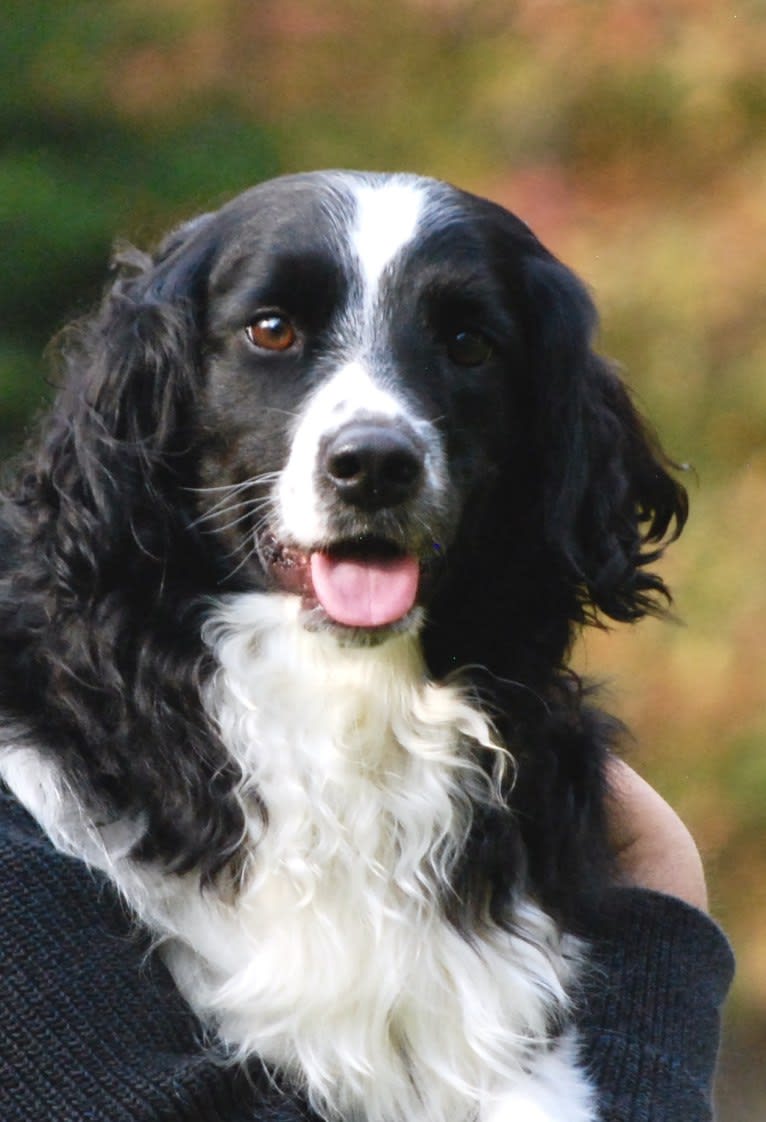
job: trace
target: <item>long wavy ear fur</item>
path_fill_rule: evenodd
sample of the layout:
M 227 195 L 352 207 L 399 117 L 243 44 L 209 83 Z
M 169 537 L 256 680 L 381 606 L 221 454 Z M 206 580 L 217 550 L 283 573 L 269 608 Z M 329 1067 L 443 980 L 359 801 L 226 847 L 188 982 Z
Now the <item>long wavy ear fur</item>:
M 661 576 L 646 570 L 662 554 L 662 544 L 680 534 L 688 513 L 686 491 L 672 474 L 675 467 L 662 451 L 613 367 L 590 348 L 597 318 L 591 300 L 579 280 L 553 257 L 533 256 L 527 260 L 526 282 L 533 325 L 529 344 L 534 356 L 539 440 L 544 444 L 543 460 L 545 476 L 545 532 L 550 547 L 558 552 L 564 573 L 576 584 L 583 619 L 598 619 L 599 613 L 619 621 L 633 621 L 648 613 L 660 611 L 671 598 Z
M 195 298 L 207 246 L 199 237 L 201 219 L 170 236 L 154 259 L 126 249 L 116 259 L 118 274 L 96 314 L 65 329 L 57 341 L 60 391 L 43 433 L 29 483 L 40 489 L 44 505 L 58 526 L 49 546 L 61 549 L 56 569 L 62 590 L 69 583 L 75 597 L 87 588 L 99 593 L 115 559 L 137 547 L 148 556 L 160 557 L 172 537 L 170 521 L 179 507 L 169 497 L 169 486 L 187 450 L 189 409 L 199 371 Z
M 477 494 L 471 508 L 475 515 L 463 548 L 455 551 L 444 587 L 440 589 L 423 636 L 429 665 L 437 678 L 464 664 L 484 665 L 493 675 L 523 683 L 525 688 L 545 690 L 566 659 L 577 626 L 586 622 L 631 621 L 666 608 L 671 596 L 661 577 L 649 568 L 686 522 L 687 493 L 674 476 L 674 465 L 662 452 L 613 367 L 591 349 L 597 316 L 588 292 L 572 272 L 550 255 L 520 222 L 506 212 L 482 205 L 486 221 L 486 251 L 494 257 L 511 314 L 517 319 L 520 349 L 506 369 L 511 421 L 503 470 Z
M 1 661 L 7 711 L 36 715 L 35 741 L 48 747 L 102 814 L 144 813 L 148 829 L 139 853 L 181 869 L 197 865 L 210 874 L 223 866 L 236 849 L 242 830 L 241 814 L 232 793 L 237 777 L 200 711 L 199 684 L 205 670 L 199 635 L 200 597 L 211 583 L 204 551 L 199 549 L 186 512 L 191 410 L 199 374 L 199 296 L 214 243 L 204 216 L 169 237 L 154 258 L 132 251 L 121 252 L 118 275 L 95 314 L 64 332 L 59 345 L 61 389 L 7 500 L 2 518 L 13 547 L 0 567 Z
M 492 588 L 492 574 L 475 576 L 472 587 L 492 589 L 494 605 L 473 617 L 501 622 L 485 645 L 489 670 L 505 665 L 509 669 L 486 684 L 474 673 L 475 685 L 493 700 L 499 714 L 498 724 L 517 761 L 516 783 L 510 797 L 524 841 L 532 880 L 545 903 L 577 926 L 585 899 L 607 880 L 608 852 L 604 802 L 604 758 L 620 735 L 619 727 L 593 706 L 577 677 L 562 668 L 576 624 L 604 620 L 633 621 L 667 606 L 671 594 L 658 574 L 647 569 L 661 555 L 663 544 L 681 532 L 687 516 L 687 495 L 613 367 L 591 349 L 597 314 L 582 283 L 529 237 L 522 265 L 507 270 L 507 283 L 522 310 L 521 324 L 525 361 L 509 371 L 522 421 L 516 436 L 521 453 L 509 444 L 510 472 L 503 483 L 508 522 L 486 554 L 505 559 L 506 588 Z M 527 568 L 509 568 L 519 537 Z M 509 229 L 518 246 L 518 226 Z

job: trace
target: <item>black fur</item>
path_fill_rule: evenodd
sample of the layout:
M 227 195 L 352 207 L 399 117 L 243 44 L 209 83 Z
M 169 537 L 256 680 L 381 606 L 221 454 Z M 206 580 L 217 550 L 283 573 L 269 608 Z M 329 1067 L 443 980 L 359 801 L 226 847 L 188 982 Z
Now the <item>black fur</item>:
M 0 705 L 16 731 L 51 754 L 104 817 L 142 809 L 149 827 L 137 857 L 160 859 L 175 871 L 198 867 L 211 878 L 235 860 L 243 823 L 233 792 L 237 772 L 203 716 L 198 689 L 211 670 L 199 636 L 209 599 L 225 591 L 266 587 L 269 579 L 256 560 L 237 569 L 228 561 L 231 543 L 200 528 L 194 488 L 212 486 L 238 440 L 231 417 L 258 415 L 260 389 L 221 342 L 240 305 L 259 286 L 258 256 L 279 241 L 302 243 L 286 219 L 300 210 L 300 232 L 322 222 L 308 179 L 255 191 L 173 233 L 153 258 L 125 250 L 99 310 L 63 333 L 58 346 L 60 387 L 54 405 L 8 481 L 0 525 Z M 558 914 L 572 918 L 583 888 L 597 881 L 604 862 L 603 765 L 614 727 L 589 701 L 565 665 L 576 630 L 587 621 L 635 621 L 669 599 L 663 580 L 647 567 L 686 520 L 686 495 L 612 367 L 591 349 L 596 316 L 584 287 L 516 218 L 489 203 L 455 192 L 452 222 L 426 239 L 420 253 L 432 290 L 489 310 L 503 345 L 492 398 L 483 382 L 454 391 L 453 443 L 473 480 L 457 535 L 435 577 L 423 641 L 430 670 L 437 680 L 462 669 L 493 714 L 519 765 L 509 802 L 515 814 L 477 820 L 457 879 L 462 908 L 498 910 L 525 868 L 534 892 Z M 345 282 L 329 234 L 279 283 L 306 310 L 318 362 Z M 401 329 L 398 358 L 417 352 L 423 333 Z M 288 370 L 269 391 L 275 411 L 298 373 Z M 410 265 L 401 278 L 403 307 L 409 307 L 407 285 L 421 284 Z M 273 469 L 276 452 L 265 447 L 252 472 Z M 460 275 L 471 272 L 471 296 L 460 292 Z

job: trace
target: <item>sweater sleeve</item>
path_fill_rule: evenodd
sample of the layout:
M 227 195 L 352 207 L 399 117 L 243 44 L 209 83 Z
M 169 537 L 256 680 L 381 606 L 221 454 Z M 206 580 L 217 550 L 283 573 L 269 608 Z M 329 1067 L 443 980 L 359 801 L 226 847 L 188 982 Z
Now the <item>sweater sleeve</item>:
M 79 862 L 56 851 L 26 812 L 0 786 L 0 1118 L 5 1122 L 261 1122 L 299 1122 L 303 1112 L 298 1102 L 279 1094 L 257 1072 L 247 1073 L 217 1061 L 203 1047 L 197 1023 L 173 987 L 170 977 L 131 923 L 110 885 Z
M 79 862 L 56 852 L 24 810 L 0 788 L 0 1117 L 5 1122 L 254 1122 L 309 1122 L 310 1114 L 298 1098 L 279 1091 L 257 1068 L 247 1074 L 217 1061 L 203 1048 L 198 1025 L 174 989 L 167 972 L 134 929 L 109 885 Z M 724 938 L 708 918 L 672 899 L 637 890 L 614 890 L 589 926 L 595 962 L 580 1019 L 586 1061 L 603 1096 L 602 1122 L 704 1122 L 710 1118 L 710 1092 L 718 1035 L 718 1012 L 732 974 L 732 957 Z
M 734 963 L 730 946 L 720 929 L 705 914 L 675 898 L 645 889 L 612 889 L 588 925 L 594 960 L 579 1018 L 584 1044 L 584 1057 L 600 1093 L 602 1122 L 709 1122 L 713 1115 L 712 1089 L 720 1035 L 720 1011 L 733 977 Z

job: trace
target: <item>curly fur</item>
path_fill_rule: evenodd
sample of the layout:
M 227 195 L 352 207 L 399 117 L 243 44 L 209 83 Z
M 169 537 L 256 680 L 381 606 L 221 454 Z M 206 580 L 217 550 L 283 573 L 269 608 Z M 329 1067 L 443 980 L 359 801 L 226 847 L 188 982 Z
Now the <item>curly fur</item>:
M 334 363 L 363 305 L 350 296 L 340 318 L 345 262 L 330 263 L 364 193 L 393 186 L 385 179 L 323 174 L 269 183 L 173 232 L 153 257 L 123 249 L 114 280 L 94 314 L 63 332 L 58 345 L 60 386 L 55 402 L 9 479 L 0 514 L 0 698 L 8 745 L 53 769 L 47 797 L 54 802 L 71 791 L 91 824 L 135 823 L 121 887 L 129 897 L 171 896 L 191 878 L 224 901 L 246 888 L 286 793 L 246 746 L 277 735 L 274 721 L 237 748 L 247 724 L 221 696 L 222 644 L 211 639 L 223 617 L 243 620 L 250 595 L 276 591 L 262 554 L 246 544 L 275 504 L 273 489 L 290 436 L 288 389 L 269 386 L 272 429 L 258 447 L 247 441 L 262 416 L 258 385 L 240 376 L 228 325 L 258 280 L 257 261 L 278 251 L 294 262 L 307 231 L 320 231 L 290 283 L 273 277 L 274 304 L 299 304 L 314 389 Z M 440 938 L 474 940 L 477 930 L 521 932 L 519 977 L 535 975 L 536 947 L 556 943 L 550 917 L 574 930 L 585 899 L 604 884 L 603 765 L 616 730 L 565 665 L 574 638 L 583 623 L 636 620 L 663 607 L 670 594 L 651 565 L 687 518 L 686 495 L 612 365 L 591 349 L 596 317 L 586 289 L 516 218 L 492 204 L 428 181 L 401 179 L 393 187 L 419 194 L 414 216 L 402 218 L 402 256 L 375 264 L 392 350 L 381 360 L 379 322 L 364 352 L 385 366 L 384 384 L 401 383 L 407 416 L 420 416 L 433 398 L 429 431 L 446 449 L 457 516 L 443 514 L 445 547 L 436 561 L 406 677 L 447 691 L 450 728 L 477 721 L 483 731 L 465 733 L 433 783 L 434 816 L 419 843 L 414 817 L 401 852 L 420 855 L 400 880 L 421 887 L 429 915 L 446 917 Z M 404 329 L 413 290 L 432 308 L 442 290 L 463 317 L 488 317 L 496 344 L 487 374 L 416 390 L 417 370 L 436 370 L 423 324 Z M 358 1096 L 374 1097 L 362 1074 L 364 1055 L 348 1059 L 362 1092 L 331 1102 L 335 1069 L 316 1075 L 312 1102 L 327 1114 L 358 1111 Z M 402 636 L 392 636 L 380 648 L 350 650 L 378 665 L 363 704 L 371 706 Z M 310 636 L 289 619 L 299 600 L 279 590 L 275 598 L 279 633 Z M 542 1000 L 533 1036 L 567 1013 L 564 998 Z M 162 904 L 136 907 L 166 938 L 177 921 Z M 238 1014 L 216 994 L 197 1003 L 218 1027 Z M 364 892 L 372 899 L 375 861 L 396 861 L 382 839 L 370 847 Z M 541 992 L 568 974 L 559 951 L 544 951 L 554 973 L 536 983 Z M 194 1004 L 200 974 L 179 960 L 176 976 Z M 391 1119 L 390 1105 L 367 1103 L 368 1118 Z M 240 447 L 252 458 L 247 475 L 235 476 Z M 296 1060 L 274 1048 L 274 1062 L 292 1072 Z M 290 655 L 284 673 L 304 675 L 301 659 Z M 401 1087 L 392 1098 L 397 1110 L 413 1106 Z M 269 1058 L 268 1031 L 251 1045 Z M 62 826 L 59 843 L 78 845 Z M 441 1116 L 456 1110 L 448 1093 Z M 430 881 L 422 861 L 439 866 Z M 498 771 L 498 752 L 513 763 Z

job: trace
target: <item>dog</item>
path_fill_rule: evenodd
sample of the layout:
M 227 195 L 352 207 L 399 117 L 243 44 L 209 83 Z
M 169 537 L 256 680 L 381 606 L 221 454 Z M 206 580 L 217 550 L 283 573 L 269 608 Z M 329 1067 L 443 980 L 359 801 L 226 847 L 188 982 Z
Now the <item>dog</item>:
M 323 1119 L 359 1122 L 595 1122 L 599 1103 L 579 1057 L 573 1013 L 588 964 L 581 919 L 610 879 L 604 808 L 605 765 L 618 730 L 566 664 L 573 639 L 584 624 L 637 620 L 669 600 L 668 588 L 650 565 L 685 524 L 687 495 L 613 366 L 592 350 L 597 315 L 584 285 L 506 209 L 438 181 L 411 176 L 320 171 L 268 181 L 173 231 L 153 256 L 123 247 L 101 307 L 60 336 L 57 397 L 8 480 L 0 517 L 0 775 L 57 846 L 106 874 L 159 945 L 179 990 L 230 1060 L 259 1061 L 302 1094 Z

